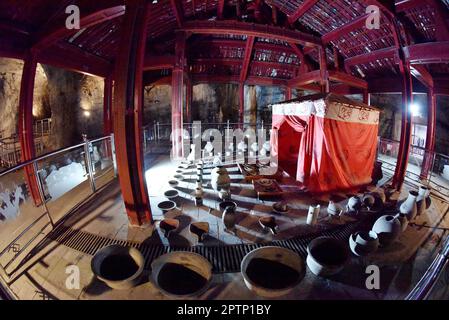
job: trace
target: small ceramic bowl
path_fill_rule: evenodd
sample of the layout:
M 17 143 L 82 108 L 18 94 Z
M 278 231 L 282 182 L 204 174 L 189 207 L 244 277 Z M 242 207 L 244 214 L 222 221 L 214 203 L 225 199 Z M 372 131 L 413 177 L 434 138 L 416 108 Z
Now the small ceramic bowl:
M 184 180 L 184 176 L 180 174 L 178 174 L 173 177 L 178 180 L 179 181 L 180 181 Z
M 158 208 L 164 212 L 164 213 L 172 210 L 176 208 L 176 203 L 172 201 L 164 201 L 158 204 Z
M 165 192 L 164 195 L 166 197 L 169 199 L 173 199 L 179 196 L 179 192 L 176 190 L 169 190 Z
M 169 185 L 173 187 L 178 185 L 180 183 L 176 180 L 171 180 L 167 183 L 169 183 Z

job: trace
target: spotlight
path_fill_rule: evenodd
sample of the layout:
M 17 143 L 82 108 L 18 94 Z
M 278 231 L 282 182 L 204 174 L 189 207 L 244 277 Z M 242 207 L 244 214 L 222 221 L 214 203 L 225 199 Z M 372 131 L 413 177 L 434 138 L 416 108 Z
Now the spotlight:
M 87 111 L 83 111 L 85 112 L 83 113 L 85 117 L 90 117 L 91 113 L 90 112 L 86 110 Z
M 416 116 L 420 116 L 420 109 L 421 109 L 419 105 L 415 103 L 414 103 L 410 105 L 410 112 L 411 112 L 413 116 L 418 117 Z

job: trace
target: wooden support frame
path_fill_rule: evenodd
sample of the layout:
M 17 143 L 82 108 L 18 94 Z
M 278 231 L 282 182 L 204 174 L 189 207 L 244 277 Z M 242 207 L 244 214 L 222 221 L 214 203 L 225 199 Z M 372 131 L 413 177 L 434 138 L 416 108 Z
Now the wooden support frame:
M 35 158 L 35 150 L 33 126 L 33 102 L 35 79 L 36 74 L 37 62 L 34 52 L 28 52 L 25 57 L 21 83 L 19 102 L 19 129 L 18 127 L 21 150 L 21 161 L 24 162 L 29 161 Z M 26 179 L 30 194 L 36 206 L 42 205 L 42 201 L 39 190 L 38 178 L 35 174 L 34 167 L 31 165 L 24 168 Z
M 179 31 L 176 32 L 175 55 L 175 63 L 172 75 L 172 103 L 171 108 L 172 136 L 172 155 L 173 159 L 182 159 L 184 151 L 183 148 L 183 137 L 182 133 L 183 125 L 183 113 L 184 91 L 185 66 L 186 64 L 186 36 L 185 32 Z
M 122 194 L 130 224 L 134 226 L 142 226 L 153 222 L 144 171 L 143 154 L 143 145 L 141 131 L 142 124 L 143 90 L 143 67 L 145 50 L 147 18 L 145 0 L 134 0 L 128 2 L 122 28 L 122 35 L 116 62 L 113 110 L 113 118 L 117 167 Z
M 104 125 L 103 129 L 104 135 L 109 135 L 111 134 L 113 129 L 112 114 L 113 89 L 113 83 L 112 76 L 111 76 L 104 78 L 104 82 L 103 111 L 103 125 Z
M 421 173 L 420 178 L 426 180 L 429 176 L 429 174 L 432 169 L 435 148 L 436 138 L 436 121 L 437 97 L 435 93 L 433 88 L 429 88 L 429 91 L 427 95 L 428 106 L 427 121 L 427 130 L 426 141 L 425 152 L 423 160 Z
M 314 6 L 320 1 L 318 0 L 305 0 L 297 9 L 293 14 L 288 17 L 288 20 L 290 24 L 293 24 L 305 14 Z

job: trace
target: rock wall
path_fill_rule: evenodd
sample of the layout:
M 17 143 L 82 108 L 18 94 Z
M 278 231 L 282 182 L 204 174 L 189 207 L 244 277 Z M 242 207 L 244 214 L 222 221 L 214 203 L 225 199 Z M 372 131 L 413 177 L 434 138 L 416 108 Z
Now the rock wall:
M 225 122 L 237 123 L 239 120 L 239 98 L 238 85 L 234 84 L 198 84 L 193 87 L 192 116 L 192 120 L 212 123 Z M 245 86 L 244 96 L 245 100 L 244 122 L 253 124 L 263 121 L 266 123 L 271 123 L 271 111 L 270 104 L 285 100 L 285 94 L 284 89 L 276 87 Z M 156 121 L 163 123 L 171 123 L 171 86 L 167 85 L 156 86 L 146 87 L 145 89 L 144 124 L 150 124 Z M 293 98 L 298 93 L 294 89 Z
M 81 133 L 87 133 L 88 137 L 97 137 L 102 135 L 103 129 L 103 96 L 104 82 L 101 78 L 85 76 L 80 74 L 45 65 L 37 64 L 33 104 L 33 115 L 35 120 L 52 118 L 53 133 L 45 142 L 46 152 L 75 144 L 81 142 Z M 0 58 L 0 119 L 0 132 L 4 138 L 18 133 L 18 109 L 23 65 L 23 61 L 12 59 Z

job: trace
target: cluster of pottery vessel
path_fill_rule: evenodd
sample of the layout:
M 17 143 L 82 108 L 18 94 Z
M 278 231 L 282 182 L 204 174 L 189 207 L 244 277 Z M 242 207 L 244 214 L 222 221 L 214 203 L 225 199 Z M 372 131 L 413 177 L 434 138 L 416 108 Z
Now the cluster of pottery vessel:
M 351 251 L 357 256 L 365 256 L 377 250 L 378 247 L 387 247 L 397 240 L 401 233 L 405 231 L 410 221 L 414 220 L 418 216 L 424 213 L 431 206 L 430 189 L 425 186 L 421 186 L 418 191 L 410 191 L 408 197 L 404 200 L 398 203 L 395 214 L 385 215 L 378 218 L 369 232 L 358 232 L 351 235 L 349 242 Z M 362 200 L 362 205 L 369 206 L 376 206 L 374 200 L 369 198 L 365 195 Z M 351 201 L 352 197 L 348 203 L 348 210 L 354 210 L 360 206 L 355 200 Z M 383 200 L 387 198 L 379 197 Z

